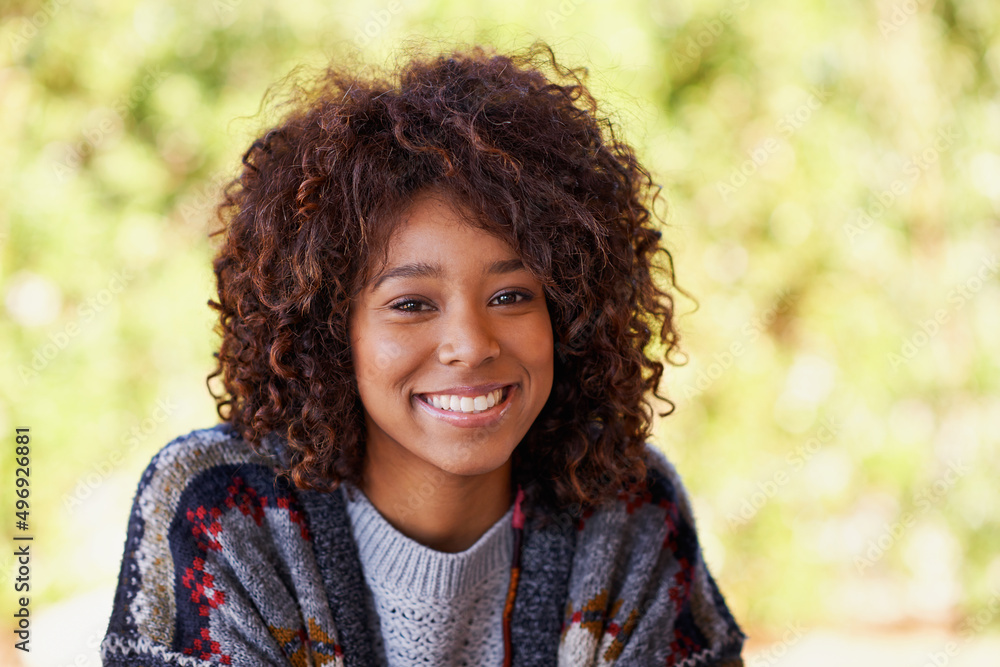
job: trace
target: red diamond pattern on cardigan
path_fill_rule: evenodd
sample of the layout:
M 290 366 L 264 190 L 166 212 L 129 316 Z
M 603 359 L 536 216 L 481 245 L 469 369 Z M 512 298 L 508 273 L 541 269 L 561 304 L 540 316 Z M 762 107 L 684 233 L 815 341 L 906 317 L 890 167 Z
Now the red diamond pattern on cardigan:
M 270 628 L 277 638 L 287 635 L 281 648 L 293 659 L 293 664 L 311 664 L 303 652 L 311 653 L 322 665 L 343 654 L 341 648 L 320 630 L 310 618 L 310 630 L 320 635 L 315 646 L 304 629 L 292 630 Z M 197 607 L 200 617 L 207 617 L 226 601 L 225 592 L 215 589 L 213 575 L 205 571 L 205 559 L 196 556 L 190 567 L 185 568 L 181 581 L 191 592 L 190 599 Z M 226 489 L 227 495 L 222 504 L 230 510 L 235 510 L 252 519 L 257 526 L 263 526 L 268 498 L 260 494 L 240 476 L 234 476 Z M 197 547 L 203 551 L 222 551 L 222 546 L 218 538 L 222 530 L 221 519 L 225 512 L 220 508 L 200 506 L 186 512 Z M 209 627 L 200 629 L 200 638 L 192 639 L 192 645 L 183 649 L 185 654 L 225 665 L 231 664 L 231 656 L 221 653 L 220 643 L 211 639 Z M 274 502 L 277 508 L 287 511 L 290 521 L 297 525 L 304 540 L 311 540 L 304 515 L 291 496 L 277 495 Z M 289 640 L 299 644 L 297 648 L 288 644 Z
M 183 585 L 191 590 L 191 601 L 199 606 L 200 615 L 208 617 L 210 609 L 214 609 L 225 603 L 225 592 L 214 589 L 214 576 L 204 571 L 204 560 L 200 558 L 195 558 L 191 567 L 186 568 L 182 580 Z
M 186 514 L 187 519 L 192 522 L 192 533 L 195 538 L 197 546 L 203 550 L 210 550 L 221 551 L 222 547 L 216 538 L 221 530 L 219 519 L 222 515 L 221 509 L 213 506 L 209 511 L 203 506 L 199 506 L 196 510 L 188 510 Z
M 651 492 L 647 491 L 634 492 L 622 490 L 618 492 L 617 498 L 625 503 L 626 514 L 631 515 L 637 509 L 652 502 L 653 497 Z
M 303 540 L 310 541 L 310 536 L 305 521 L 303 513 L 299 510 L 292 507 L 291 499 L 287 496 L 278 496 L 276 500 L 277 507 L 288 510 L 290 520 L 299 526 L 301 534 Z
M 246 485 L 242 477 L 235 476 L 231 485 L 227 487 L 228 495 L 224 502 L 227 507 L 239 509 L 241 513 L 252 518 L 258 526 L 262 525 L 264 510 L 267 504 L 267 498 L 259 496 L 256 489 Z
M 182 579 L 183 585 L 191 590 L 191 601 L 197 605 L 201 616 L 209 616 L 211 609 L 216 609 L 225 602 L 225 592 L 214 589 L 214 583 L 212 575 L 204 571 L 204 560 L 200 558 L 195 558 L 191 567 L 185 569 Z M 231 656 L 222 653 L 219 642 L 212 640 L 209 629 L 206 627 L 201 629 L 199 638 L 194 638 L 190 647 L 183 648 L 184 654 L 196 656 L 203 660 L 207 660 L 221 664 L 227 665 L 231 664 Z

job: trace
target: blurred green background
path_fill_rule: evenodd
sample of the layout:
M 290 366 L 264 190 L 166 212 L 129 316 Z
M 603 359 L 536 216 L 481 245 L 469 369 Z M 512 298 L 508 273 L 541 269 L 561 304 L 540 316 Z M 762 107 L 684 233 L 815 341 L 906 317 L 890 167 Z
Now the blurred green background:
M 592 89 L 664 187 L 665 240 L 673 253 L 680 284 L 698 300 L 678 300 L 686 365 L 668 372 L 664 386 L 678 410 L 657 424 L 657 441 L 675 462 L 692 494 L 706 556 L 738 620 L 752 637 L 748 665 L 816 664 L 853 641 L 862 655 L 890 655 L 881 664 L 920 664 L 954 641 L 948 664 L 981 664 L 1000 625 L 1000 227 L 1000 6 L 991 0 L 846 2 L 629 0 L 614 4 L 587 0 L 265 2 L 242 0 L 173 3 L 162 0 L 4 0 L 0 22 L 0 269 L 2 281 L 0 428 L 6 443 L 1 456 L 0 663 L 34 665 L 95 665 L 116 581 L 132 495 L 148 459 L 171 438 L 217 421 L 205 383 L 214 350 L 210 228 L 220 184 L 235 174 L 242 152 L 271 116 L 259 110 L 265 91 L 298 64 L 316 66 L 358 51 L 370 64 L 389 64 L 410 37 L 444 48 L 477 41 L 512 50 L 545 39 L 566 65 L 587 65 Z M 13 429 L 31 428 L 32 650 L 30 657 L 12 649 L 14 558 Z

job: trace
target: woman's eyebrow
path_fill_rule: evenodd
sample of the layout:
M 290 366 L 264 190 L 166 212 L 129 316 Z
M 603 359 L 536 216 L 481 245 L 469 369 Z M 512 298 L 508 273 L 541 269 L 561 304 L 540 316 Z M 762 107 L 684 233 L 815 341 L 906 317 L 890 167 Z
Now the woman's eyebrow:
M 384 272 L 377 277 L 372 286 L 373 291 L 387 280 L 395 278 L 416 278 L 425 277 L 440 278 L 444 274 L 440 265 L 423 262 L 414 262 L 395 267 Z M 526 269 L 520 257 L 503 260 L 498 260 L 489 265 L 486 271 L 486 275 L 499 275 Z

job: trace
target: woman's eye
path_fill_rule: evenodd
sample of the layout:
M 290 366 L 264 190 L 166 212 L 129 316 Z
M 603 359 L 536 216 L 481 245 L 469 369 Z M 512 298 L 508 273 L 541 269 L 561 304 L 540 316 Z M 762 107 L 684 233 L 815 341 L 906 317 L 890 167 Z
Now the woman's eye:
M 401 312 L 420 312 L 424 303 L 421 301 L 414 299 L 404 299 L 392 305 L 391 308 Z
M 510 292 L 505 292 L 495 297 L 493 301 L 500 301 L 499 305 L 513 305 L 521 301 L 527 300 L 531 298 L 531 295 L 523 292 L 515 291 L 508 291 Z

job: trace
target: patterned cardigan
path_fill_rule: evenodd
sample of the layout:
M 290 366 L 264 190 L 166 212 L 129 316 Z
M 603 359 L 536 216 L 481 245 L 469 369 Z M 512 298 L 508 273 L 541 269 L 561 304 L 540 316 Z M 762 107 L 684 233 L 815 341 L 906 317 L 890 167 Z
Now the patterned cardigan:
M 143 474 L 133 504 L 112 615 L 101 649 L 103 665 L 119 667 L 182 665 L 366 666 L 376 664 L 365 602 L 365 581 L 342 494 L 298 490 L 276 472 L 273 460 L 260 456 L 226 423 L 177 438 L 156 454 Z M 643 495 L 622 491 L 616 501 L 570 520 L 553 522 L 542 529 L 530 518 L 524 530 L 520 573 L 511 627 L 513 665 L 576 667 L 613 665 L 738 666 L 744 637 L 705 566 L 697 540 L 690 506 L 674 469 L 659 452 L 649 447 L 649 485 Z

